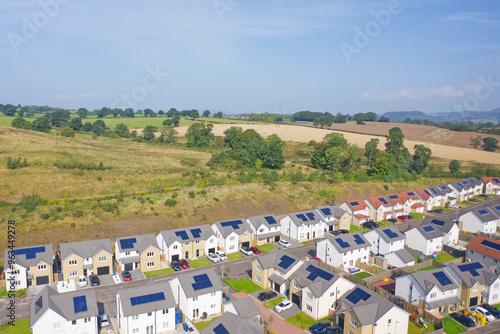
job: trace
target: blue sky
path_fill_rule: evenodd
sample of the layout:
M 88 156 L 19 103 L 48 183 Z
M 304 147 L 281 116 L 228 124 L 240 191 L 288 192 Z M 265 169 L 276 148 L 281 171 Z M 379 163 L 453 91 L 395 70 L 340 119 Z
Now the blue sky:
M 133 1 L 3 0 L 0 4 L 0 60 L 3 83 L 0 92 L 0 103 L 48 105 L 69 108 L 132 107 L 136 109 L 207 109 L 229 113 L 262 112 L 290 113 L 307 110 L 336 113 L 382 112 L 400 110 L 418 110 L 428 113 L 467 110 L 490 110 L 500 106 L 500 3 L 496 1 L 433 0 L 397 1 L 195 0 L 189 1 L 165 0 Z

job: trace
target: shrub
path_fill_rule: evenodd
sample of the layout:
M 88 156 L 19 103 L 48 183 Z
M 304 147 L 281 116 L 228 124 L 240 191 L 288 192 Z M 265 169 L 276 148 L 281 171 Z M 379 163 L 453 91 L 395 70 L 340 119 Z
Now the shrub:
M 206 195 L 207 193 L 207 191 L 206 190 L 202 190 L 201 193 L 202 195 Z
M 56 210 L 59 214 L 62 210 L 62 208 L 60 207 L 56 207 Z
M 6 166 L 7 168 L 12 170 L 14 169 L 18 169 L 29 166 L 28 165 L 27 161 L 25 158 L 21 163 L 21 159 L 20 157 L 16 159 L 14 158 L 8 157 L 7 160 Z
M 102 181 L 102 177 L 100 176 L 98 176 L 97 179 L 99 182 Z
M 174 207 L 177 203 L 177 201 L 173 199 L 168 199 L 165 201 L 165 205 L 169 207 Z
M 388 186 L 386 185 L 383 186 L 385 190 L 388 190 Z
M 189 195 L 190 198 L 195 198 L 196 195 L 194 191 L 189 191 L 188 195 Z
M 177 192 L 173 192 L 175 193 L 172 193 L 171 197 L 174 198 L 178 197 L 179 194 Z
M 74 212 L 73 215 L 75 217 L 79 217 L 83 216 L 83 211 L 79 210 L 78 210 Z
M 44 213 L 40 215 L 40 219 L 41 218 L 45 220 L 49 218 L 50 217 L 49 214 L 45 213 Z
M 61 136 L 74 138 L 75 136 L 75 132 L 72 128 L 68 127 L 66 127 L 62 129 L 60 133 Z
M 40 196 L 38 194 L 34 194 L 26 195 L 23 194 L 18 204 L 20 206 L 26 210 L 26 212 L 31 212 L 35 210 L 36 206 L 38 206 L 42 200 Z
M 219 202 L 221 200 L 219 198 L 215 197 L 213 198 L 215 202 Z

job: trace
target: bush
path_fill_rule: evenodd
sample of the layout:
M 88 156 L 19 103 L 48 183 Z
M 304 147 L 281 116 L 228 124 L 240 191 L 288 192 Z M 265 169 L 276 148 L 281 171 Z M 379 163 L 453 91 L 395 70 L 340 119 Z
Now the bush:
M 189 195 L 190 198 L 195 198 L 196 195 L 194 191 L 189 191 L 188 195 Z
M 21 159 L 20 157 L 16 159 L 9 157 L 7 158 L 7 162 L 6 164 L 7 168 L 12 170 L 14 169 L 18 169 L 29 166 L 28 165 L 27 161 L 25 158 L 21 163 Z
M 179 194 L 177 192 L 173 192 L 175 193 L 172 193 L 171 197 L 174 198 L 178 197 Z
M 90 170 L 105 170 L 110 169 L 109 167 L 105 167 L 102 161 L 98 164 L 97 164 L 93 162 L 83 162 L 71 161 L 65 162 L 57 161 L 53 163 L 54 166 L 61 169 L 69 169 Z
M 206 190 L 202 190 L 201 193 L 202 195 L 206 195 L 207 193 L 207 191 Z
M 221 200 L 219 198 L 215 197 L 213 198 L 215 202 L 219 202 Z
M 68 127 L 66 127 L 62 129 L 60 133 L 61 136 L 74 138 L 75 136 L 75 132 L 72 128 Z
M 75 217 L 79 217 L 83 216 L 83 211 L 79 210 L 78 210 L 74 212 L 73 215 Z
M 40 219 L 41 218 L 45 220 L 49 218 L 50 217 L 49 214 L 45 213 L 44 213 L 40 215 Z
M 42 200 L 40 196 L 38 194 L 34 194 L 26 195 L 23 194 L 20 201 L 19 201 L 18 205 L 26 210 L 26 212 L 31 212 L 35 210 L 36 206 L 38 206 Z
M 168 199 L 165 201 L 165 205 L 169 207 L 174 207 L 177 203 L 177 201 L 173 199 Z

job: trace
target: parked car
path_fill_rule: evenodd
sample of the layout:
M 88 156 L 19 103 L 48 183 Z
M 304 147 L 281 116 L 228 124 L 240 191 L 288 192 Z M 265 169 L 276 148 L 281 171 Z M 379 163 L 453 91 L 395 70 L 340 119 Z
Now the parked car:
M 85 287 L 89 284 L 88 283 L 85 276 L 84 275 L 80 275 L 78 278 L 78 283 L 79 287 Z
M 460 313 L 453 313 L 452 312 L 451 317 L 461 324 L 467 327 L 474 327 L 475 325 L 475 323 L 471 318 Z
M 338 230 L 343 234 L 347 234 L 351 232 L 348 232 L 350 231 L 343 229 Z
M 413 219 L 413 217 L 409 215 L 401 215 L 396 218 L 400 219 L 402 221 L 408 221 Z
M 214 253 L 209 253 L 208 252 L 207 257 L 211 262 L 216 263 L 220 262 L 221 261 L 218 255 Z
M 283 300 L 282 302 L 275 306 L 275 311 L 279 313 L 286 310 L 291 308 L 292 306 L 292 302 L 289 300 Z
M 129 271 L 124 271 L 123 273 L 122 271 L 122 276 L 125 282 L 126 281 L 131 281 L 132 279 L 132 277 Z
M 480 306 L 482 307 L 489 311 L 491 314 L 497 318 L 500 318 L 500 310 L 493 306 L 485 303 Z
M 468 201 L 472 202 L 476 203 L 480 201 L 476 198 L 473 198 Z
M 180 259 L 178 262 L 180 266 L 184 269 L 189 269 L 190 267 L 189 263 L 184 259 Z
M 378 223 L 374 222 L 372 222 L 372 224 L 375 228 L 379 228 L 380 226 Z
M 458 209 L 458 205 L 454 204 L 450 204 L 449 207 L 450 208 L 454 209 Z
M 337 325 L 333 325 L 326 328 L 325 328 L 318 333 L 323 334 L 339 334 L 343 333 L 340 327 L 336 326 Z
M 258 295 L 258 299 L 262 301 L 269 299 L 275 298 L 277 295 L 277 293 L 273 291 L 269 291 L 267 292 L 263 292 Z
M 250 247 L 250 250 L 255 254 L 261 254 L 261 251 L 256 247 Z
M 321 321 L 309 327 L 309 331 L 313 334 L 319 333 L 319 332 L 325 328 L 330 327 L 330 325 L 331 325 L 329 321 Z
M 390 218 L 386 220 L 390 221 L 389 222 L 393 223 L 397 223 L 399 221 L 395 218 Z
M 291 246 L 291 245 L 288 241 L 281 239 L 278 241 L 279 245 L 280 245 L 286 248 L 292 247 Z
M 323 261 L 318 257 L 310 257 L 310 260 L 313 260 L 321 262 Z
M 436 213 L 441 214 L 443 213 L 443 210 L 441 209 L 436 209 L 432 210 L 432 213 Z
M 484 316 L 488 322 L 496 320 L 495 319 L 495 318 L 489 311 L 484 308 L 480 306 L 477 306 L 475 309 L 476 313 L 478 313 Z
M 170 264 L 173 270 L 176 271 L 181 271 L 182 267 L 181 266 L 178 262 L 171 262 L 171 264 Z
M 101 327 L 105 327 L 110 325 L 109 318 L 107 314 L 103 314 L 98 316 L 99 324 L 100 322 Z
M 375 222 L 369 221 L 368 222 L 364 222 L 362 225 L 362 227 L 370 229 L 374 229 L 376 227 L 372 224 Z
M 341 234 L 344 234 L 339 230 L 334 230 L 330 232 L 332 233 L 330 234 L 337 236 Z
M 242 247 L 240 250 L 240 252 L 247 256 L 252 256 L 253 254 L 253 253 L 250 249 L 246 247 Z
M 483 193 L 484 194 L 477 195 L 480 197 L 487 198 L 491 197 L 488 195 Z
M 228 261 L 228 259 L 226 255 L 223 251 L 219 250 L 217 251 L 216 252 L 216 253 L 221 261 Z
M 97 275 L 93 275 L 90 280 L 91 284 L 91 286 L 98 286 L 100 285 L 100 281 L 98 276 Z

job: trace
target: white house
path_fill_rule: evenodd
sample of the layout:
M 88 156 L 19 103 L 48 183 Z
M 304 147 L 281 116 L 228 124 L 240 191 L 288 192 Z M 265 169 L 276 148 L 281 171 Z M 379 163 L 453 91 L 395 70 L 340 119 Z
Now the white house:
M 62 293 L 58 293 L 52 286 L 47 285 L 30 301 L 30 327 L 33 334 L 41 334 L 52 333 L 56 334 L 63 333 L 79 333 L 98 334 L 98 309 L 95 291 L 94 289 L 88 289 Z
M 280 225 L 274 215 L 261 215 L 247 218 L 246 221 L 256 236 L 257 240 L 257 245 L 261 245 L 279 241 L 281 234 Z
M 239 315 L 230 312 L 226 312 L 216 319 L 201 331 L 201 334 L 228 334 L 232 333 L 253 334 L 263 334 L 264 332 L 263 328 L 260 322 L 256 322 L 252 319 L 246 319 Z
M 402 298 L 409 303 L 423 307 L 431 312 L 449 312 L 456 311 L 460 300 L 460 287 L 449 274 L 442 268 L 418 272 L 402 276 L 396 278 L 395 295 Z
M 423 220 L 422 225 L 432 224 L 436 228 L 443 232 L 443 244 L 445 245 L 454 246 L 458 244 L 459 232 L 460 230 L 457 223 L 451 219 L 447 220 L 443 220 L 437 219 L 433 217 L 427 217 Z
M 257 244 L 254 232 L 249 225 L 246 220 L 240 219 L 235 220 L 232 220 L 213 223 L 211 226 L 217 238 L 218 246 L 227 253 L 233 253 L 238 251 L 242 247 L 251 247 Z
M 348 212 L 336 205 L 332 205 L 330 206 L 325 206 L 317 207 L 315 210 L 319 215 L 325 223 L 328 231 L 339 230 L 343 229 L 344 230 L 349 230 L 352 218 L 348 213 Z
M 456 204 L 457 198 L 457 194 L 449 185 L 446 184 L 438 186 L 438 187 L 443 193 L 443 197 L 444 201 L 443 205 L 444 205 L 448 202 L 450 204 Z
M 480 181 L 483 185 L 483 193 L 488 194 L 493 194 L 500 195 L 500 178 L 498 177 L 482 177 Z
M 341 204 L 340 208 L 348 212 L 349 215 L 353 217 L 352 223 L 359 225 L 371 219 L 369 207 L 368 206 L 363 199 L 353 200 L 347 201 Z
M 467 250 L 466 255 L 466 261 L 480 261 L 484 263 L 496 274 L 500 273 L 500 241 L 495 240 L 482 236 L 476 236 L 473 240 L 468 243 L 466 247 Z
M 406 242 L 407 246 L 411 248 L 419 251 L 426 255 L 430 255 L 435 252 L 438 253 L 442 251 L 443 240 L 444 234 L 438 229 L 430 224 L 413 227 L 409 230 L 405 232 L 406 238 Z
M 481 209 L 474 209 L 460 216 L 459 220 L 462 225 L 462 230 L 473 233 L 479 233 L 477 232 L 487 233 L 491 234 L 496 232 L 497 226 L 500 226 L 500 216 L 497 210 L 492 207 L 486 207 Z
M 409 317 L 409 313 L 393 303 L 372 291 L 362 286 L 357 285 L 345 294 L 340 300 L 340 307 L 335 313 L 337 324 L 342 317 L 344 321 L 344 333 L 361 333 L 384 334 L 398 334 L 407 332 Z
M 190 319 L 195 320 L 208 316 L 212 316 L 221 313 L 222 301 L 222 294 L 223 286 L 220 277 L 216 274 L 215 269 L 211 268 L 205 270 L 189 272 L 176 276 L 169 281 L 175 300 L 183 314 Z
M 426 190 L 431 194 L 434 201 L 433 206 L 433 207 L 438 206 L 444 206 L 447 200 L 447 195 L 446 191 L 443 190 L 436 186 L 432 186 L 434 187 L 428 187 Z
M 375 254 L 379 254 L 384 255 L 404 248 L 406 236 L 402 233 L 392 225 L 390 226 L 377 228 L 364 233 L 363 235 L 370 244 L 370 251 Z
M 469 198 L 469 192 L 468 187 L 466 187 L 461 181 L 458 181 L 447 184 L 448 186 L 452 190 L 453 194 L 452 196 L 456 198 L 459 202 L 466 200 Z
M 371 243 L 359 232 L 352 232 L 354 233 L 343 234 L 336 236 L 327 234 L 325 239 L 323 239 L 317 242 L 317 247 L 316 256 L 318 257 L 324 262 L 335 267 L 342 266 L 346 269 L 355 265 L 356 261 L 367 263 L 369 258 Z
M 160 270 L 160 260 L 161 252 L 154 234 L 148 234 L 144 235 L 117 238 L 115 241 L 115 257 L 116 261 L 123 271 L 129 271 L 139 269 L 144 272 L 156 270 Z
M 475 178 L 468 178 L 461 181 L 469 190 L 469 198 L 480 194 L 483 193 L 483 189 L 484 183 L 483 185 L 482 181 L 478 180 Z
M 198 226 L 188 227 L 162 231 L 155 236 L 159 247 L 167 262 L 175 262 L 181 259 L 195 259 L 200 256 L 210 253 L 214 253 L 217 249 L 217 238 L 209 225 L 200 225 Z
M 14 248 L 14 250 L 6 249 L 4 258 L 5 262 L 4 269 L 5 277 L 9 278 L 9 285 L 13 284 L 14 290 L 26 289 L 30 286 L 37 286 L 45 284 L 49 284 L 53 282 L 53 275 L 52 271 L 53 259 L 53 251 L 51 243 L 46 245 Z M 8 263 L 13 260 L 12 264 Z M 13 276 L 14 280 L 10 280 Z
M 280 220 L 281 230 L 282 235 L 284 235 L 292 239 L 299 241 L 303 241 L 315 239 L 323 237 L 327 228 L 327 226 L 320 214 L 315 210 L 309 211 L 289 214 Z
M 381 221 L 385 219 L 393 218 L 393 206 L 383 195 L 378 197 L 369 197 L 363 201 L 368 205 L 369 209 L 369 216 L 375 221 Z
M 435 201 L 433 197 L 428 189 L 417 189 L 415 192 L 419 197 L 421 199 L 422 203 L 424 206 L 424 211 L 427 211 L 432 210 L 435 205 Z
M 400 193 L 405 196 L 406 196 L 409 208 L 410 208 L 410 212 L 423 213 L 426 209 L 426 201 L 421 198 L 418 194 L 417 191 L 407 191 L 409 192 Z
M 399 193 L 395 193 L 397 194 L 390 194 L 385 196 L 388 202 L 392 205 L 393 209 L 393 213 L 394 217 L 397 217 L 401 215 L 408 215 L 410 211 L 410 206 L 408 201 L 407 200 L 406 196 L 403 195 Z
M 115 295 L 116 303 L 116 316 L 120 333 L 127 334 L 137 333 L 138 334 L 166 333 L 175 330 L 175 310 L 176 304 L 172 292 L 168 283 L 157 283 L 151 280 L 139 287 L 134 287 L 118 290 Z

